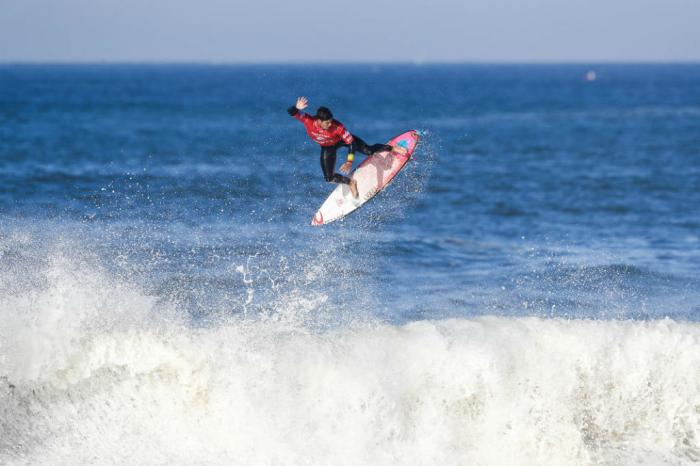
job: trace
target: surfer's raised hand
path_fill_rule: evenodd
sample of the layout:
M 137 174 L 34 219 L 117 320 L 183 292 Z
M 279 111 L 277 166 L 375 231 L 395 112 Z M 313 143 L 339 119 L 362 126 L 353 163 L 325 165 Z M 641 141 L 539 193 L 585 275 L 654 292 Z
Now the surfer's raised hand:
M 340 170 L 341 172 L 345 173 L 349 173 L 352 167 L 352 161 L 349 160 L 347 161 L 341 165 Z
M 306 108 L 308 105 L 308 100 L 306 97 L 300 96 L 302 97 L 298 97 L 298 98 L 295 105 L 298 110 L 302 110 Z

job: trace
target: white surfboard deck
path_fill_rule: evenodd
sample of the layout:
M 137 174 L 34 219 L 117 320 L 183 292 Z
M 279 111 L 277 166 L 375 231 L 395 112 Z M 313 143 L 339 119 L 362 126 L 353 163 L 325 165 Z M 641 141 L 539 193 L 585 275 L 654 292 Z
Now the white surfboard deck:
M 386 151 L 374 154 L 365 159 L 354 171 L 351 178 L 356 180 L 359 194 L 358 198 L 353 197 L 347 184 L 339 184 L 317 211 L 312 220 L 311 225 L 324 225 L 343 218 L 363 205 L 386 187 L 406 164 L 411 157 L 420 139 L 417 131 L 411 130 L 393 138 L 387 143 L 395 148 L 390 152 Z

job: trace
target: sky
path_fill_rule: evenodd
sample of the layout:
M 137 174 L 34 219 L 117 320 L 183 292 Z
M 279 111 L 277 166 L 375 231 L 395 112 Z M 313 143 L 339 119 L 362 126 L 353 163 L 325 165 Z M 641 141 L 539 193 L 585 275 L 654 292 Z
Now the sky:
M 220 62 L 230 63 L 404 62 L 675 62 L 700 61 L 700 0 L 332 0 L 0 0 L 0 62 Z

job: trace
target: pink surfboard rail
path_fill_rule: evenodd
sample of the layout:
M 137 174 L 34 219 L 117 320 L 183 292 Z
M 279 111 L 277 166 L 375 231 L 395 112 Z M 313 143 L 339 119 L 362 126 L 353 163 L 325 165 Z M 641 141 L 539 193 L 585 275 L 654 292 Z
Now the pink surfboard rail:
M 353 197 L 347 185 L 339 184 L 317 211 L 312 220 L 311 225 L 324 225 L 343 218 L 363 205 L 384 189 L 394 178 L 399 171 L 403 168 L 411 157 L 420 140 L 420 136 L 416 130 L 410 130 L 391 139 L 387 144 L 393 146 L 393 150 L 374 154 L 363 161 L 354 171 L 351 178 L 357 180 L 359 195 L 357 199 Z

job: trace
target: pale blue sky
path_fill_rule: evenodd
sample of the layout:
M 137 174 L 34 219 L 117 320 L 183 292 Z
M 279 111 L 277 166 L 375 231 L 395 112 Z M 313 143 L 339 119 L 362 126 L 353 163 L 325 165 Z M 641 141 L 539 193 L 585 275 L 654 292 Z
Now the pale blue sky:
M 16 61 L 239 62 L 351 62 L 534 61 L 700 61 L 700 0 L 407 0 L 401 1 L 379 0 L 248 0 L 0 0 L 0 62 Z

